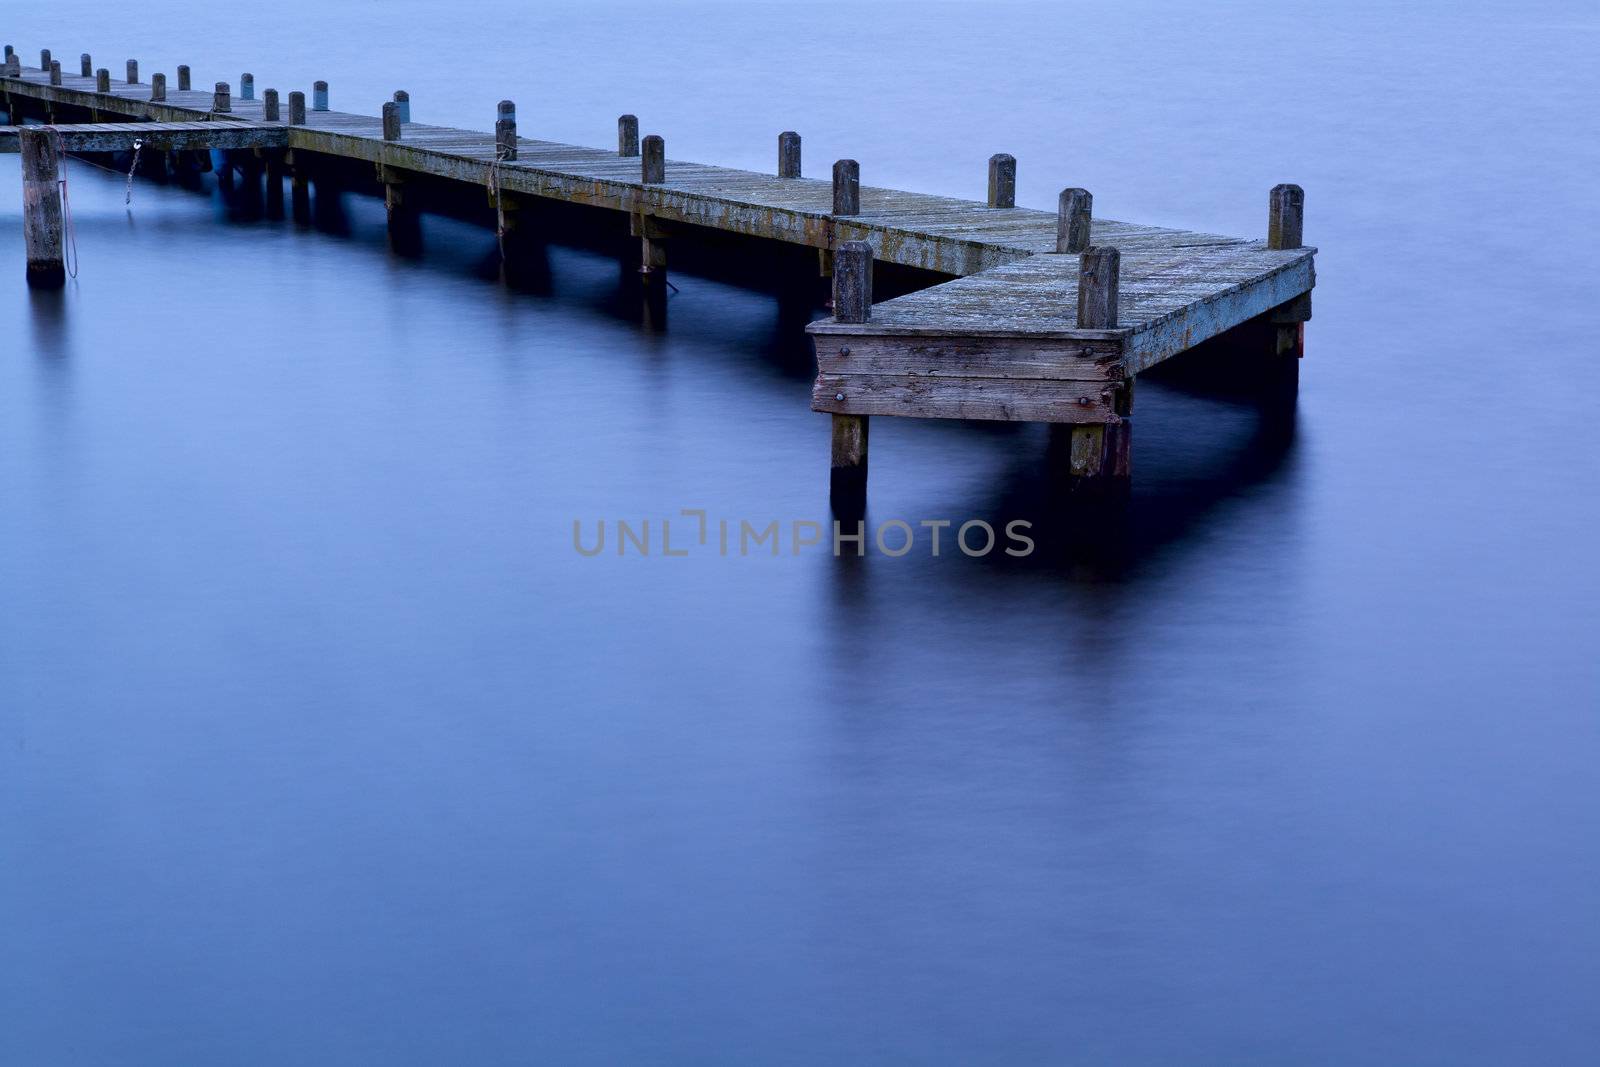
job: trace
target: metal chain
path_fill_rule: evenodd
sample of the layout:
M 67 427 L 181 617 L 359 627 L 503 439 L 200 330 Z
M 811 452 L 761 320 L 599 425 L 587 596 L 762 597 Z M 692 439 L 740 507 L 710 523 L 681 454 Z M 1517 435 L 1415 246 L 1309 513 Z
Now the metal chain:
M 134 177 L 138 166 L 143 143 L 142 138 L 135 138 L 133 142 L 134 152 L 132 162 L 128 171 L 125 198 L 125 204 L 131 204 Z

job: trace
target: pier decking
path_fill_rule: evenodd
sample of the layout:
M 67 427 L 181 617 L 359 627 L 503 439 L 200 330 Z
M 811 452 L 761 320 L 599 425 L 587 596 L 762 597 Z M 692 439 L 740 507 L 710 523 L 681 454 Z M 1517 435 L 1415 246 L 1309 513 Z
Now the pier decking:
M 777 174 L 768 174 L 667 159 L 660 137 L 640 137 L 636 118 L 620 117 L 617 149 L 590 148 L 520 137 L 512 103 L 502 101 L 493 133 L 410 122 L 410 97 L 400 92 L 375 116 L 331 110 L 326 82 L 283 102 L 271 88 L 256 98 L 251 78 L 238 96 L 227 83 L 196 91 L 183 67 L 173 89 L 160 74 L 142 83 L 131 60 L 126 80 L 114 80 L 83 56 L 75 75 L 44 57 L 35 68 L 10 55 L 0 87 L 12 123 L 20 110 L 46 122 L 85 116 L 51 134 L 56 151 L 126 151 L 136 137 L 161 150 L 246 150 L 298 184 L 319 156 L 371 163 L 392 214 L 422 206 L 408 201 L 405 182 L 416 174 L 484 187 L 504 218 L 519 198 L 545 198 L 628 213 L 641 243 L 641 270 L 649 275 L 665 268 L 667 243 L 700 227 L 815 248 L 835 280 L 836 316 L 810 325 L 819 362 L 812 407 L 834 416 L 834 487 L 856 493 L 865 487 L 866 420 L 871 415 L 996 419 L 1071 424 L 1073 475 L 1086 483 L 1126 478 L 1132 378 L 1165 359 L 1253 320 L 1273 326 L 1273 354 L 1289 360 L 1301 354 L 1301 325 L 1310 315 L 1314 249 L 1300 246 L 1300 190 L 1289 185 L 1273 190 L 1269 241 L 1214 235 L 1095 218 L 1087 191 L 1066 190 L 1057 213 L 1014 207 L 1015 160 L 1000 154 L 991 161 L 987 203 L 861 185 L 855 161 L 834 163 L 831 181 L 802 177 L 798 134 L 780 136 Z M 954 280 L 879 304 L 871 303 L 871 260 L 952 275 Z M 17 141 L 16 127 L 0 127 L 0 148 Z

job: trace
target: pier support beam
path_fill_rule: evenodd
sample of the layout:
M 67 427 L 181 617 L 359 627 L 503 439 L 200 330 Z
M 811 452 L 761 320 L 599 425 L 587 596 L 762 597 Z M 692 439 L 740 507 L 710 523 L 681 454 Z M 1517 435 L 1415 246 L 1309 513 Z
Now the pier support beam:
M 26 280 L 29 285 L 38 288 L 61 288 L 66 279 L 63 242 L 63 219 L 61 206 L 57 155 L 52 134 L 42 129 L 23 128 L 19 133 L 23 185 L 24 229 L 26 252 Z
M 830 499 L 835 511 L 848 516 L 864 512 L 868 469 L 869 416 L 862 414 L 831 414 Z M 863 241 L 844 242 L 836 251 L 834 258 L 834 309 L 836 321 L 843 323 L 863 323 L 869 320 L 872 301 L 872 276 L 873 254 L 871 245 Z
M 637 213 L 630 217 L 630 233 L 641 240 L 641 258 L 640 273 L 647 283 L 654 278 L 664 280 L 667 263 L 667 252 L 666 241 L 670 234 L 670 229 L 653 216 Z

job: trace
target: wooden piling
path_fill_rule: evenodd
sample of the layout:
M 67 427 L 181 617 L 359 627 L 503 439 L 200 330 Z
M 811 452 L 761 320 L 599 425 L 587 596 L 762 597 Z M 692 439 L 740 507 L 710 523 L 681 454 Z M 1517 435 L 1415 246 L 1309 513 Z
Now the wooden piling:
M 1056 252 L 1060 254 L 1081 254 L 1090 247 L 1093 197 L 1087 190 L 1075 187 L 1064 189 L 1059 196 Z
M 213 103 L 211 110 L 217 113 L 231 113 L 231 90 L 228 82 L 216 82 L 214 89 Z
M 66 280 L 63 243 L 63 225 L 58 172 L 58 156 L 53 134 L 43 129 L 24 127 L 19 130 L 23 190 L 23 205 L 27 284 L 39 288 L 61 288 Z
M 85 77 L 89 77 L 94 75 L 90 53 L 83 53 L 80 57 L 80 76 Z
M 110 93 L 110 81 L 109 70 L 105 68 L 99 68 L 95 74 L 96 80 L 96 92 L 101 93 Z
M 515 106 L 512 100 L 501 100 L 497 106 L 497 115 L 495 124 L 496 156 L 499 161 L 514 161 L 517 157 L 517 140 Z
M 850 512 L 858 510 L 864 501 L 868 464 L 869 417 L 865 415 L 831 414 L 830 495 L 836 508 Z M 851 241 L 840 245 L 834 254 L 834 314 L 837 321 L 843 323 L 863 323 L 869 321 L 872 301 L 872 279 L 873 251 L 869 242 Z M 835 399 L 842 402 L 847 398 L 841 393 Z
M 1271 190 L 1269 202 L 1268 248 L 1276 250 L 1295 249 L 1303 246 L 1303 227 L 1304 193 L 1300 186 L 1293 184 L 1279 184 Z
M 401 124 L 398 104 L 392 101 L 381 104 L 381 122 L 383 139 L 389 141 L 399 140 L 401 136 Z
M 640 155 L 639 121 L 635 115 L 629 114 L 624 114 L 618 117 L 618 156 L 623 157 L 634 157 Z
M 252 100 L 255 98 L 254 93 L 254 82 L 253 73 L 241 73 L 239 98 L 242 100 Z
M 839 246 L 834 255 L 833 291 L 834 295 L 834 315 L 837 321 L 845 323 L 862 323 L 870 320 L 872 285 L 873 251 L 870 243 L 862 241 L 848 241 Z
M 802 176 L 801 155 L 801 137 L 797 132 L 786 131 L 779 134 L 778 142 L 778 177 L 785 179 L 797 179 Z
M 52 60 L 49 69 L 49 84 L 53 86 L 59 86 L 63 85 L 61 64 L 59 60 Z
M 642 154 L 641 179 L 644 184 L 659 184 L 665 181 L 664 139 L 660 136 L 653 134 L 643 138 L 641 148 Z
M 267 88 L 263 94 L 263 121 L 270 122 L 280 122 L 280 103 L 278 91 L 274 88 Z
M 306 121 L 306 105 L 305 94 L 301 91 L 291 91 L 288 96 L 289 112 L 289 125 L 304 125 Z
M 313 83 L 312 111 L 324 112 L 329 110 L 329 90 L 328 83 L 324 80 L 318 80 Z
M 126 62 L 126 83 L 130 85 L 138 84 L 139 80 L 139 69 L 137 59 L 128 59 Z
M 850 159 L 842 159 L 835 163 L 833 169 L 833 215 L 855 215 L 860 213 L 859 163 Z
M 4 67 L 4 73 L 6 77 L 17 78 L 21 77 L 21 69 L 20 58 L 17 54 L 13 53 L 5 58 Z
M 1082 329 L 1115 329 L 1118 323 L 1117 305 L 1119 292 L 1120 252 L 1114 247 L 1090 247 L 1080 254 L 1078 293 L 1077 328 Z
M 50 49 L 46 48 L 41 50 L 40 57 L 40 69 L 44 71 L 50 70 L 52 62 L 52 54 Z
M 189 66 L 180 64 L 177 68 L 177 87 L 179 91 L 191 91 L 191 74 Z
M 399 121 L 403 124 L 410 124 L 411 120 L 410 100 L 409 93 L 404 90 L 397 90 L 393 96 L 399 115 Z
M 166 100 L 166 77 L 164 73 L 158 72 L 151 75 L 151 93 L 150 98 L 152 102 L 162 102 Z
M 990 157 L 989 161 L 987 206 L 991 208 L 1015 208 L 1016 160 L 1012 155 L 1005 153 L 998 153 Z

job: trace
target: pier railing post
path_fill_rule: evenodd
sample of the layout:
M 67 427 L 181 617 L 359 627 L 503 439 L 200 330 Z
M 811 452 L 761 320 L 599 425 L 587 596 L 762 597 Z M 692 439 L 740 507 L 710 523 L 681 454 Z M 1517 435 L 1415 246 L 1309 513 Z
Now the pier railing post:
M 312 111 L 329 111 L 329 90 L 328 83 L 324 80 L 318 80 L 313 83 L 312 106 Z
M 80 76 L 85 77 L 89 77 L 94 76 L 94 70 L 90 53 L 83 53 L 80 57 Z
M 660 135 L 651 134 L 642 139 L 641 181 L 645 184 L 659 184 L 665 181 L 664 139 Z
M 501 161 L 513 161 L 517 159 L 517 138 L 515 104 L 510 100 L 501 100 L 497 106 L 497 115 L 495 124 L 496 158 Z
M 863 506 L 868 470 L 869 417 L 865 415 L 833 413 L 831 419 L 830 496 L 836 509 L 846 513 L 858 513 Z M 849 241 L 840 245 L 834 254 L 834 311 L 836 321 L 843 323 L 863 323 L 869 320 L 871 312 L 873 249 L 866 241 Z M 842 393 L 835 396 L 836 401 L 844 402 L 846 398 Z
M 49 71 L 52 63 L 52 54 L 50 49 L 46 48 L 41 50 L 40 57 L 40 69 L 43 71 Z
M 110 79 L 109 70 L 105 68 L 101 68 L 96 71 L 96 93 L 110 93 Z
M 62 77 L 62 68 L 59 60 L 52 60 L 49 69 L 49 84 L 53 86 L 60 86 L 63 84 Z
M 623 157 L 634 157 L 640 155 L 639 120 L 634 114 L 624 114 L 618 117 L 618 156 Z
M 191 74 L 189 66 L 180 64 L 177 68 L 177 89 L 180 91 L 190 91 L 192 87 L 191 84 Z
M 66 276 L 63 252 L 63 230 L 58 169 L 58 157 L 53 133 L 43 129 L 24 127 L 17 132 L 20 140 L 27 284 L 41 288 L 59 288 L 65 284 Z
M 263 121 L 270 122 L 280 122 L 280 102 L 278 90 L 274 88 L 267 88 L 263 94 Z
M 128 85 L 138 84 L 139 78 L 139 69 L 137 60 L 129 58 L 126 62 L 126 81 Z
M 797 179 L 802 177 L 801 146 L 801 136 L 795 131 L 786 131 L 779 134 L 778 142 L 778 177 L 785 179 Z
M 860 213 L 859 163 L 851 159 L 843 159 L 834 163 L 832 175 L 833 215 L 856 215 Z
M 1011 154 L 999 153 L 992 156 L 989 161 L 987 205 L 992 208 L 1015 208 L 1016 160 Z
M 1085 189 L 1073 187 L 1065 189 L 1059 195 L 1058 205 L 1057 254 L 1081 254 L 1090 247 L 1092 216 L 1092 195 Z
M 151 93 L 150 98 L 152 102 L 162 102 L 166 100 L 166 77 L 164 73 L 158 72 L 151 75 Z
M 216 82 L 214 89 L 213 103 L 211 110 L 217 113 L 231 113 L 231 90 L 228 82 Z
M 411 120 L 410 98 L 408 92 L 404 90 L 396 90 L 393 96 L 399 115 L 399 121 L 403 124 L 410 124 Z
M 1078 329 L 1115 329 L 1118 323 L 1117 306 L 1119 292 L 1120 252 L 1114 247 L 1091 247 L 1081 252 L 1079 268 L 1077 323 Z
M 392 101 L 382 103 L 381 110 L 382 136 L 385 141 L 394 141 L 401 139 L 401 126 L 398 104 Z
M 254 93 L 254 82 L 253 73 L 241 73 L 239 98 L 242 100 L 252 100 L 255 98 Z
M 301 91 L 291 91 L 288 96 L 289 110 L 289 125 L 304 125 L 306 121 L 306 105 L 305 94 Z

